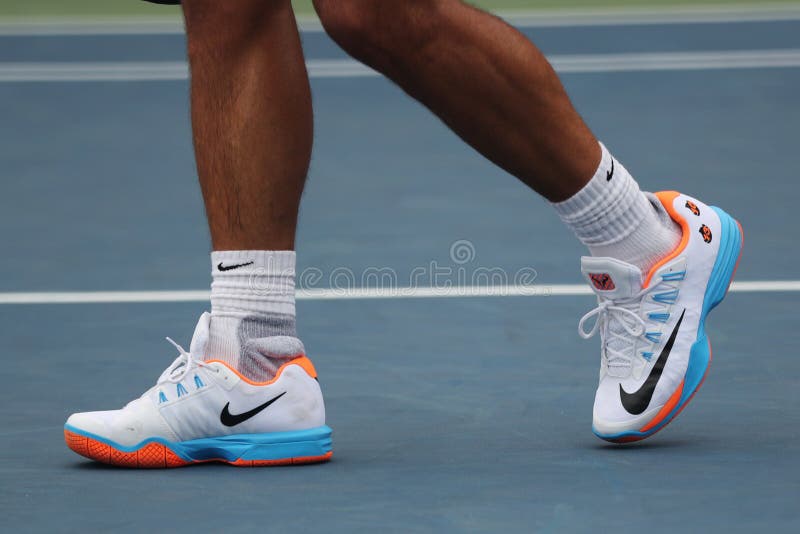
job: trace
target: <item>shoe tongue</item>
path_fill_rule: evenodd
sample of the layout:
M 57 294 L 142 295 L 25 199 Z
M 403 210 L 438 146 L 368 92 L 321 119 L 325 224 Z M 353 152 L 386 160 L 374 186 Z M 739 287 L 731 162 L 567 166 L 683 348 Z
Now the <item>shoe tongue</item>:
M 193 357 L 202 360 L 205 355 L 209 337 L 210 314 L 208 312 L 204 312 L 199 319 L 192 338 L 189 351 Z
M 629 298 L 641 291 L 643 282 L 641 270 L 635 266 L 613 258 L 603 257 L 581 257 L 581 271 L 595 293 L 600 296 L 611 299 Z

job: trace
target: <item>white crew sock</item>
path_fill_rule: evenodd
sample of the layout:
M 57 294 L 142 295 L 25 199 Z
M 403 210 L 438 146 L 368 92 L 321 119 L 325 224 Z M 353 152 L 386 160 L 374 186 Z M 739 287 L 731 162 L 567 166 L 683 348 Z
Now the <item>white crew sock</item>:
M 588 247 L 592 256 L 611 257 L 637 266 L 645 274 L 660 260 L 676 247 L 680 241 L 682 232 L 679 226 L 674 222 L 654 195 L 642 192 L 637 183 L 625 168 L 614 158 L 601 143 L 602 157 L 595 175 L 581 190 L 567 200 L 553 204 L 562 221 L 573 230 L 580 241 Z
M 303 344 L 296 338 L 295 315 L 295 252 L 291 251 L 216 251 L 211 253 L 212 273 L 211 296 L 211 316 L 206 360 L 216 359 L 224 361 L 252 380 L 263 381 L 272 378 L 280 365 L 304 352 Z

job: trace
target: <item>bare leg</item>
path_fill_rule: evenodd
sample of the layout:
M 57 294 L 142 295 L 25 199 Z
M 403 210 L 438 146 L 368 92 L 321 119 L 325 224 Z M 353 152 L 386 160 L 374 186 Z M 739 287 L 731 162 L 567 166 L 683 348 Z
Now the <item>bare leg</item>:
M 538 49 L 518 31 L 496 17 L 471 7 L 458 0 L 409 0 L 402 2 L 386 2 L 379 0 L 315 0 L 315 6 L 327 31 L 348 53 L 383 73 L 434 112 L 463 139 L 488 158 L 552 201 L 564 200 L 580 189 L 597 169 L 601 157 L 598 143 L 571 104 L 555 72 Z
M 312 143 L 312 119 L 310 89 L 296 24 L 289 0 L 183 0 L 191 74 L 191 110 L 197 168 L 206 208 L 214 250 L 293 250 L 299 204 L 309 163 Z
M 302 345 L 295 337 L 295 262 L 294 245 L 299 205 L 310 160 L 313 124 L 309 83 L 293 11 L 289 0 L 183 0 L 191 78 L 191 111 L 197 167 L 212 240 L 212 285 L 208 343 L 202 357 L 224 361 L 254 381 L 272 378 L 279 366 L 303 351 Z

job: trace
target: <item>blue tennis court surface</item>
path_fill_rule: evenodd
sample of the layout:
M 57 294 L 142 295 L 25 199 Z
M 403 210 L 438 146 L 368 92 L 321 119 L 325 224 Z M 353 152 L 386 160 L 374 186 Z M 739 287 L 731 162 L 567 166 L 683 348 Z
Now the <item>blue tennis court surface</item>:
M 299 331 L 319 371 L 334 437 L 334 459 L 330 464 L 249 470 L 209 465 L 166 471 L 130 471 L 94 464 L 70 452 L 63 443 L 62 424 L 71 411 L 118 408 L 150 386 L 175 356 L 164 335 L 187 344 L 198 315 L 208 306 L 202 302 L 0 305 L 4 387 L 0 393 L 0 525 L 6 531 L 331 532 L 528 532 L 601 531 L 796 532 L 800 527 L 800 411 L 800 365 L 796 291 L 732 293 L 708 322 L 715 358 L 707 381 L 691 406 L 664 432 L 638 445 L 619 447 L 600 442 L 591 432 L 591 410 L 599 362 L 597 342 L 580 340 L 575 323 L 594 303 L 586 296 L 339 300 L 298 302 Z M 207 232 L 191 154 L 186 81 L 0 83 L 0 159 L 3 163 L 3 256 L 0 262 L 0 293 L 27 292 L 205 289 L 209 281 Z M 580 283 L 578 257 L 583 251 L 545 202 L 471 151 L 422 108 L 381 77 L 313 78 L 316 121 L 315 155 L 303 207 L 298 246 L 299 271 L 393 269 L 402 285 L 416 268 L 436 264 L 455 268 L 449 249 L 457 240 L 469 240 L 475 255 L 465 268 L 535 269 L 540 285 Z M 724 207 L 744 224 L 745 250 L 737 281 L 798 280 L 796 208 L 800 167 L 800 68 L 786 67 L 578 73 L 563 75 L 564 83 L 589 124 L 647 190 L 677 189 Z M 525 29 L 547 54 L 570 55 L 800 49 L 800 21 Z M 180 35 L 56 37 L 0 36 L 0 63 L 154 61 L 181 61 L 184 46 Z M 321 33 L 305 34 L 307 59 L 343 59 L 341 52 Z

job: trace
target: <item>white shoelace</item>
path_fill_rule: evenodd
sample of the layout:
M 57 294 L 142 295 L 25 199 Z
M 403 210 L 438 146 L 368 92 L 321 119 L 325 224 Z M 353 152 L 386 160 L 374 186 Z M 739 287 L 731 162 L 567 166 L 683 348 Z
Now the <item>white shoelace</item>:
M 616 299 L 599 298 L 598 306 L 585 314 L 578 323 L 578 331 L 580 336 L 585 339 L 590 339 L 600 330 L 604 350 L 603 354 L 609 364 L 615 363 L 628 366 L 633 356 L 632 351 L 636 340 L 644 336 L 647 330 L 646 321 L 635 311 L 645 296 L 657 289 L 658 283 L 643 289 L 631 297 Z M 585 327 L 586 323 L 596 315 L 596 321 L 588 332 Z
M 157 382 L 158 385 L 165 382 L 174 383 L 179 383 L 190 371 L 196 367 L 205 367 L 210 368 L 210 366 L 204 362 L 193 357 L 191 353 L 187 351 L 180 345 L 167 336 L 166 340 L 178 349 L 179 355 L 171 365 L 162 373 Z

